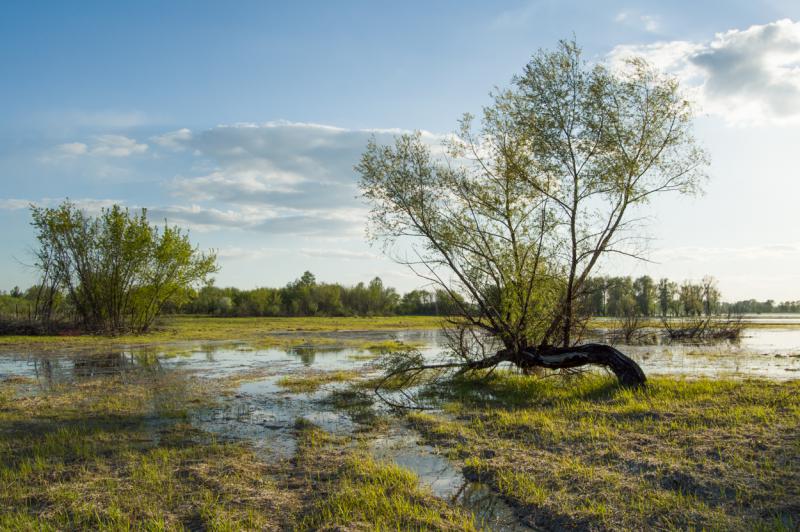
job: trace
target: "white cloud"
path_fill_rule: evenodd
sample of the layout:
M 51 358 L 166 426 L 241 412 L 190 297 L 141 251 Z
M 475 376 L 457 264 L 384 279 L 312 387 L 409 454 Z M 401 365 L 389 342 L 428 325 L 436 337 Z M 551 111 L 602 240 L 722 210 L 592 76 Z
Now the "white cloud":
M 189 227 L 196 230 L 203 231 L 218 230 L 224 228 L 250 229 L 265 221 L 278 216 L 278 212 L 273 209 L 260 209 L 250 206 L 244 206 L 234 209 L 223 209 L 193 204 L 189 206 L 173 205 L 152 207 L 148 209 L 148 215 L 151 219 L 166 220 L 171 224 L 176 224 Z
M 0 199 L 0 210 L 18 210 L 27 209 L 31 203 L 29 200 L 8 198 L 10 199 Z
M 86 154 L 88 150 L 88 146 L 86 144 L 78 142 L 71 143 L 67 143 L 59 145 L 55 148 L 58 152 L 66 156 L 77 156 Z
M 243 230 L 268 234 L 313 236 L 316 241 L 361 238 L 368 212 L 360 197 L 354 168 L 372 136 L 382 143 L 392 143 L 395 136 L 409 132 L 401 129 L 348 129 L 314 123 L 268 122 L 224 125 L 201 131 L 179 129 L 150 137 L 149 142 L 168 151 L 183 152 L 191 159 L 184 172 L 163 182 L 163 190 L 174 197 L 152 202 L 148 207 L 151 218 L 190 227 L 198 231 Z M 146 153 L 149 145 L 125 136 L 108 134 L 90 138 L 86 143 L 62 144 L 55 149 L 51 161 L 83 158 L 85 165 L 109 164 L 108 158 L 121 158 Z M 441 153 L 444 136 L 422 131 L 421 138 L 437 153 Z
M 647 32 L 654 33 L 659 31 L 660 27 L 660 19 L 656 16 L 644 14 L 636 14 L 628 10 L 622 10 L 615 16 L 614 20 L 618 23 L 623 24 L 645 30 Z
M 107 134 L 94 137 L 95 141 L 90 150 L 91 154 L 96 156 L 119 157 L 127 157 L 136 154 L 141 154 L 147 151 L 148 147 L 146 144 L 139 143 L 135 140 L 122 135 Z
M 192 131 L 186 127 L 178 130 L 162 134 L 151 138 L 154 143 L 162 147 L 175 151 L 181 151 L 186 149 L 186 145 L 192 138 Z
M 170 185 L 171 190 L 178 195 L 197 201 L 210 200 L 231 200 L 238 203 L 251 197 L 254 202 L 259 197 L 279 193 L 292 193 L 298 190 L 292 186 L 304 181 L 303 175 L 277 170 L 270 161 L 262 161 L 256 160 L 245 163 L 234 163 L 224 170 L 216 170 L 206 175 L 187 178 L 176 178 Z
M 51 153 L 44 156 L 43 160 L 47 162 L 56 162 L 66 159 L 71 159 L 83 156 L 106 157 L 120 158 L 145 153 L 148 149 L 148 145 L 123 135 L 109 134 L 93 136 L 90 143 L 75 142 L 59 144 L 53 149 Z
M 205 175 L 176 179 L 173 185 L 177 194 L 190 196 L 197 195 L 238 203 L 269 203 L 274 201 L 282 205 L 337 204 L 354 204 L 357 193 L 354 166 L 358 161 L 370 137 L 374 135 L 382 141 L 391 142 L 392 137 L 408 131 L 394 129 L 376 129 L 350 130 L 326 125 L 307 123 L 270 122 L 262 124 L 240 124 L 219 126 L 198 134 L 184 144 L 211 160 L 215 167 L 212 172 Z M 422 138 L 432 146 L 438 146 L 444 137 L 427 132 L 421 132 Z
M 331 258 L 340 259 L 371 260 L 375 260 L 379 258 L 379 256 L 373 253 L 366 251 L 355 251 L 343 249 L 331 249 L 315 248 L 311 249 L 303 248 L 299 250 L 303 255 L 311 257 Z
M 217 255 L 220 259 L 233 260 L 250 260 L 259 259 L 267 257 L 285 254 L 291 250 L 275 248 L 241 247 L 234 246 L 232 247 L 224 247 L 216 250 Z
M 362 236 L 362 223 L 366 215 L 365 210 L 350 208 L 311 209 L 299 209 L 250 205 L 237 205 L 224 209 L 194 204 L 190 206 L 173 205 L 148 208 L 148 214 L 151 220 L 166 220 L 171 224 L 181 225 L 202 232 L 230 229 L 243 230 L 266 233 L 270 235 L 338 236 L 347 237 Z
M 698 102 L 704 112 L 722 117 L 730 124 L 743 125 L 800 122 L 800 23 L 785 19 L 762 25 L 755 25 L 743 30 L 736 29 L 716 34 L 713 39 L 703 42 L 673 41 L 642 45 L 624 45 L 615 47 L 609 56 L 612 63 L 619 64 L 621 60 L 632 55 L 642 55 L 659 68 L 675 74 Z
M 193 202 L 199 210 L 191 214 L 193 223 L 200 224 L 207 229 L 224 223 L 218 218 L 211 220 L 214 208 L 229 212 L 249 213 L 250 220 L 237 225 L 248 229 L 285 234 L 313 235 L 327 237 L 362 235 L 366 211 L 360 200 L 354 167 L 372 135 L 382 142 L 392 142 L 392 137 L 408 131 L 394 129 L 374 129 L 352 130 L 314 123 L 268 122 L 261 124 L 248 123 L 220 126 L 196 133 L 179 135 L 169 134 L 169 142 L 198 155 L 209 169 L 195 175 L 174 177 L 166 186 L 173 195 Z M 421 132 L 422 139 L 433 147 L 439 146 L 444 137 L 428 132 Z M 187 212 L 172 212 L 189 221 Z
M 38 200 L 18 199 L 0 199 L 0 210 L 17 210 L 28 209 L 30 205 L 35 205 L 39 207 L 52 207 L 58 205 L 68 198 L 48 198 L 46 197 Z M 121 205 L 125 203 L 122 200 L 89 198 L 73 199 L 68 200 L 79 208 L 84 210 L 91 214 L 99 214 L 104 208 L 108 208 L 116 204 Z
M 379 260 L 381 257 L 369 251 L 363 251 L 334 248 L 301 248 L 297 249 L 291 248 L 263 247 L 245 247 L 233 246 L 231 247 L 225 247 L 215 251 L 219 258 L 231 260 L 245 260 L 262 259 L 268 257 L 285 256 L 288 254 L 298 254 L 305 257 L 314 258 L 323 258 L 353 260 Z

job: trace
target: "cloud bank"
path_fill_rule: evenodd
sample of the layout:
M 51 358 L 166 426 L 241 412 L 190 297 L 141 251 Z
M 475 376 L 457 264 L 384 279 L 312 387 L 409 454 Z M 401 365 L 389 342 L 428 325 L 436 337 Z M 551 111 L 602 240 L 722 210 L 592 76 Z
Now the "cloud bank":
M 372 136 L 380 142 L 391 142 L 394 136 L 405 131 L 389 129 L 352 130 L 317 124 L 285 122 L 270 122 L 262 124 L 245 124 L 223 125 L 195 133 L 186 128 L 154 138 L 154 143 L 168 150 L 191 153 L 209 171 L 186 176 L 178 176 L 168 181 L 166 188 L 172 197 L 189 205 L 157 208 L 157 214 L 206 230 L 225 227 L 253 230 L 274 234 L 352 237 L 361 236 L 367 209 L 360 199 L 354 167 Z M 422 137 L 431 145 L 439 145 L 444 137 L 423 131 Z
M 80 157 L 81 156 L 112 157 L 116 158 L 123 157 L 146 153 L 150 146 L 123 135 L 111 134 L 95 135 L 89 143 L 77 142 L 64 143 L 56 146 L 54 153 L 55 157 L 50 157 L 51 159 Z
M 734 29 L 716 34 L 713 39 L 703 42 L 679 41 L 660 42 L 644 45 L 623 45 L 615 47 L 609 55 L 612 63 L 620 63 L 624 58 L 634 55 L 644 56 L 657 67 L 675 74 L 690 90 L 691 95 L 699 102 L 703 112 L 722 117 L 730 124 L 741 125 L 793 123 L 800 122 L 800 22 L 785 19 L 761 25 L 754 25 L 744 30 Z
M 169 160 L 186 169 L 178 175 L 165 176 L 162 185 L 147 207 L 151 218 L 186 226 L 199 231 L 233 230 L 252 231 L 274 235 L 362 239 L 367 208 L 361 200 L 354 168 L 371 137 L 382 143 L 392 143 L 394 137 L 409 131 L 394 129 L 348 129 L 319 124 L 278 121 L 256 124 L 251 123 L 224 125 L 198 131 L 183 128 L 149 137 L 147 143 L 121 135 L 96 135 L 83 142 L 71 142 L 58 145 L 47 156 L 49 162 L 69 161 L 78 163 L 85 158 L 101 159 L 130 157 L 150 152 L 150 159 Z M 435 151 L 440 149 L 445 136 L 422 131 L 421 136 Z

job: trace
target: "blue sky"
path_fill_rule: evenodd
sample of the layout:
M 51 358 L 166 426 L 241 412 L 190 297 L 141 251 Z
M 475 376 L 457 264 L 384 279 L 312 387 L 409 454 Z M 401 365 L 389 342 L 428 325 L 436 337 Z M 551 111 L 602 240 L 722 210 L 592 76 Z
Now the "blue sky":
M 778 1 L 641 2 L 257 2 L 4 2 L 0 10 L 0 193 L 1 288 L 31 284 L 35 274 L 26 266 L 33 241 L 26 204 L 51 204 L 68 196 L 92 211 L 116 201 L 132 207 L 148 207 L 154 216 L 187 226 L 200 246 L 218 248 L 222 267 L 216 283 L 246 287 L 283 284 L 309 268 L 324 280 L 351 283 L 377 275 L 404 291 L 419 283 L 364 242 L 364 207 L 358 199 L 352 167 L 370 134 L 389 141 L 399 130 L 423 130 L 432 142 L 453 130 L 461 113 L 479 111 L 492 87 L 505 85 L 539 47 L 553 47 L 558 39 L 575 35 L 590 60 L 609 61 L 630 53 L 641 54 L 681 78 L 702 107 L 696 133 L 711 155 L 710 180 L 701 198 L 662 198 L 649 207 L 652 264 L 606 263 L 606 272 L 663 275 L 679 279 L 716 275 L 727 298 L 800 299 L 800 241 L 795 204 L 800 192 L 795 153 L 800 133 L 800 2 Z

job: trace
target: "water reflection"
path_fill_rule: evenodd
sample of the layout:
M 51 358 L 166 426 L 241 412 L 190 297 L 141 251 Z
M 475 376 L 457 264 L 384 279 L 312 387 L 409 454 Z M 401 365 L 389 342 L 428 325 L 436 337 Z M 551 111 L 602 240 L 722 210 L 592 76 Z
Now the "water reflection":
M 317 354 L 323 354 L 327 352 L 336 351 L 328 349 L 328 350 L 311 347 L 295 347 L 287 350 L 287 354 L 298 357 L 304 366 L 311 366 L 315 363 Z
M 142 351 L 144 352 L 115 352 L 91 355 L 77 355 L 72 360 L 72 371 L 75 379 L 112 375 L 119 375 L 138 370 L 149 371 L 160 371 L 160 363 L 158 357 L 152 352 Z
M 0 356 L 0 378 L 3 374 L 34 378 L 41 387 L 49 388 L 62 383 L 99 377 L 116 376 L 125 376 L 132 373 L 154 374 L 162 371 L 161 360 L 157 353 L 145 350 L 139 351 L 129 351 L 98 352 L 81 352 L 69 355 L 55 355 L 51 353 L 33 352 L 24 355 Z

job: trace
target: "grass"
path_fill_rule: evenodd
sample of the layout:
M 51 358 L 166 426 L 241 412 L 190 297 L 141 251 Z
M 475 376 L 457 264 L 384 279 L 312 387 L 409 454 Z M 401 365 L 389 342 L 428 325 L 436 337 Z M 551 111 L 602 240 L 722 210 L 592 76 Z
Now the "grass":
M 395 529 L 470 530 L 475 524 L 465 512 L 434 497 L 409 471 L 370 458 L 362 441 L 388 425 L 385 417 L 376 415 L 363 380 L 350 389 L 334 391 L 327 400 L 366 425 L 363 432 L 347 438 L 335 437 L 304 421 L 297 425 L 298 451 L 293 460 L 264 463 L 247 444 L 224 444 L 187 424 L 193 410 L 211 405 L 244 379 L 258 378 L 260 373 L 236 375 L 223 380 L 204 379 L 177 370 L 94 377 L 36 392 L 33 381 L 22 377 L 0 380 L 0 529 L 231 529 Z M 596 375 L 566 380 L 528 377 L 503 371 L 459 381 L 441 392 L 445 401 L 443 412 L 409 414 L 410 422 L 463 467 L 466 477 L 482 481 L 501 494 L 527 523 L 540 528 L 606 530 L 631 529 L 790 530 L 800 527 L 800 382 L 652 378 L 644 391 L 621 390 L 612 379 Z M 221 332 L 237 339 L 252 325 L 251 345 L 274 342 L 353 341 L 381 350 L 404 347 L 356 337 L 337 339 L 317 334 L 362 322 L 363 330 L 398 327 L 392 319 L 328 321 L 304 318 L 299 320 L 178 318 L 172 324 L 183 341 L 208 332 L 210 341 L 222 340 Z M 285 376 L 277 383 L 297 392 L 312 392 L 327 383 L 356 379 L 357 373 L 346 371 Z M 281 335 L 291 324 L 308 328 L 300 335 Z M 105 345 L 125 339 L 92 339 L 102 353 Z
M 223 385 L 171 375 L 162 377 L 103 377 L 57 387 L 43 393 L 31 393 L 28 383 L 20 380 L 0 381 L 0 530 L 52 530 L 77 529 L 126 530 L 136 528 L 152 530 L 203 529 L 215 530 L 284 529 L 288 515 L 280 509 L 298 504 L 295 493 L 278 488 L 274 474 L 246 445 L 221 443 L 184 423 L 189 410 L 210 403 Z
M 327 344 L 378 350 L 397 346 L 369 339 L 354 339 L 348 344 L 347 340 L 328 338 L 314 334 L 321 333 L 353 331 L 385 331 L 411 329 L 434 329 L 441 326 L 443 318 L 428 316 L 367 317 L 237 318 L 224 318 L 193 316 L 171 316 L 163 319 L 161 324 L 150 333 L 138 335 L 126 335 L 114 337 L 88 335 L 74 336 L 0 336 L 0 346 L 54 348 L 95 346 L 100 347 L 194 341 L 229 341 L 236 340 L 258 342 L 265 347 L 275 346 L 280 347 L 313 344 L 317 347 L 323 347 Z M 280 336 L 284 333 L 296 333 L 290 336 Z
M 306 349 L 312 351 L 329 351 L 346 349 L 363 350 L 363 353 L 357 353 L 347 357 L 352 360 L 372 360 L 387 352 L 412 350 L 424 344 L 417 342 L 405 342 L 392 339 L 386 340 L 377 340 L 368 338 L 348 337 L 346 332 L 339 337 L 329 336 L 291 336 L 285 335 L 263 338 L 247 345 L 257 348 Z
M 328 372 L 297 374 L 287 375 L 278 379 L 276 383 L 283 388 L 294 393 L 310 393 L 319 389 L 322 385 L 337 382 L 344 382 L 359 378 L 359 373 L 355 371 L 349 371 L 341 370 Z
M 435 530 L 473 530 L 470 515 L 433 496 L 408 470 L 369 459 L 365 443 L 370 431 L 385 426 L 376 419 L 358 435 L 346 438 L 333 436 L 302 420 L 296 426 L 298 450 L 293 460 L 262 460 L 247 443 L 224 443 L 189 424 L 193 410 L 210 406 L 245 377 L 237 375 L 224 379 L 205 379 L 174 369 L 169 372 L 98 376 L 41 389 L 35 380 L 21 377 L 0 380 L 0 530 L 313 530 L 324 529 L 371 530 L 394 529 Z M 341 391 L 337 398 L 344 406 L 368 409 L 368 399 L 355 392 Z M 320 376 L 315 383 L 351 378 L 350 373 L 336 372 Z
M 698 379 L 652 378 L 644 391 L 622 390 L 606 377 L 592 376 L 566 381 L 500 373 L 483 380 L 462 380 L 449 396 L 445 414 L 414 413 L 408 418 L 432 442 L 440 445 L 462 464 L 468 477 L 484 480 L 516 507 L 527 523 L 536 527 L 606 530 L 634 529 L 793 530 L 800 525 L 800 381 L 785 383 Z
M 193 316 L 165 316 L 158 326 L 148 333 L 139 335 L 105 336 L 88 335 L 68 336 L 0 336 L 0 347 L 68 348 L 72 347 L 159 344 L 192 341 L 237 341 L 260 342 L 263 347 L 288 347 L 313 344 L 317 347 L 331 346 L 354 347 L 377 350 L 400 348 L 404 346 L 382 344 L 368 339 L 345 340 L 328 338 L 318 333 L 368 331 L 384 331 L 418 329 L 438 329 L 444 324 L 444 318 L 432 316 L 346 317 L 264 317 L 244 318 Z M 747 323 L 745 328 L 795 329 L 800 328 L 798 323 Z M 588 329 L 601 329 L 609 327 L 613 320 L 605 319 L 591 319 L 587 325 Z M 660 320 L 649 320 L 643 325 L 654 328 L 664 327 Z M 290 337 L 284 333 L 293 333 Z
M 473 520 L 465 511 L 451 506 L 433 496 L 429 489 L 420 487 L 418 480 L 412 472 L 392 464 L 375 461 L 361 447 L 331 436 L 306 421 L 298 424 L 298 450 L 296 461 L 300 470 L 307 470 L 306 481 L 317 497 L 305 511 L 295 529 L 305 530 L 474 530 Z

